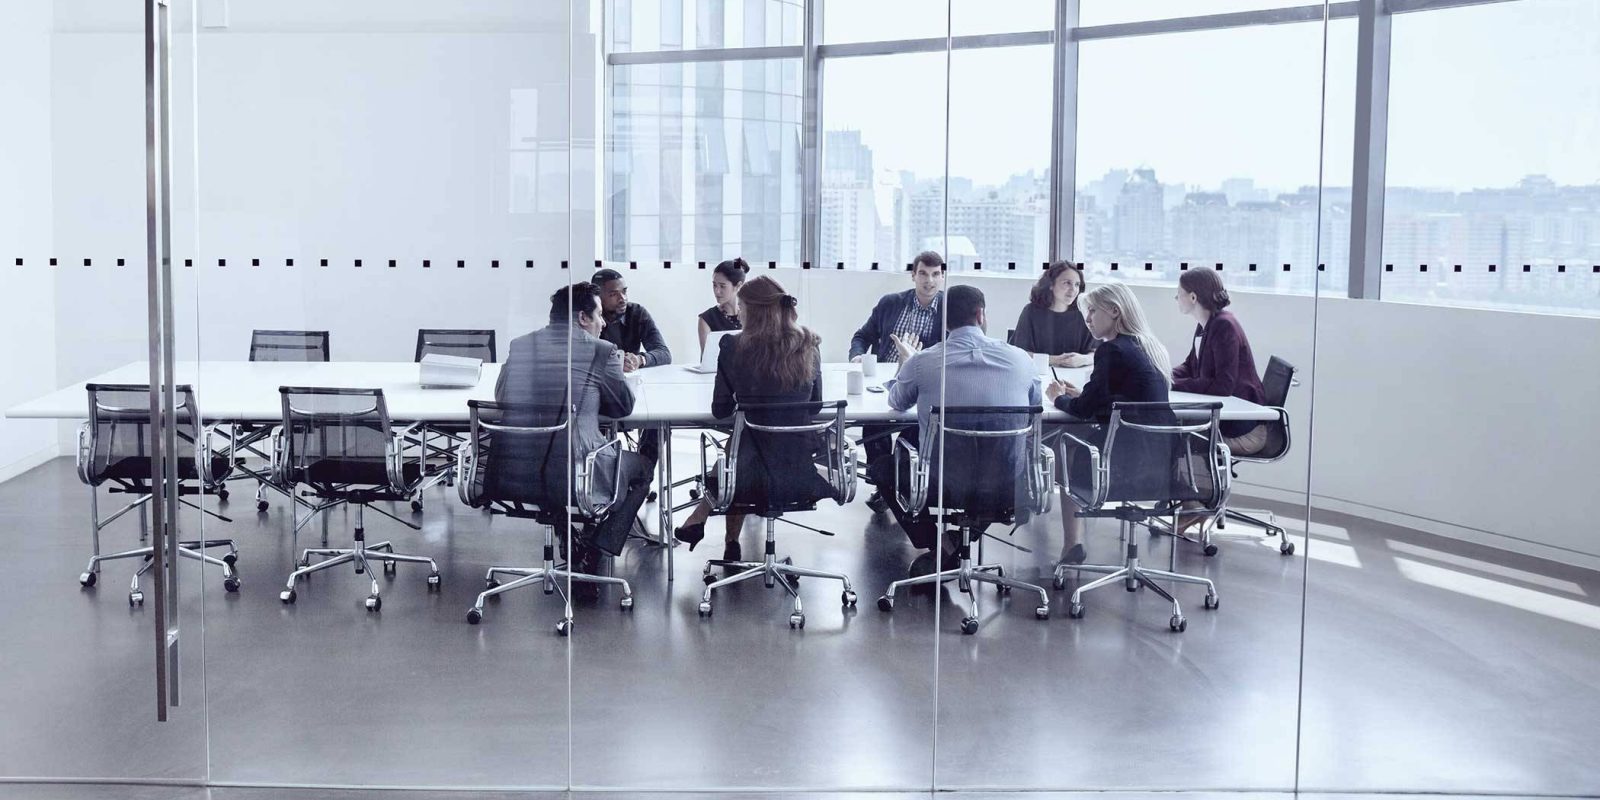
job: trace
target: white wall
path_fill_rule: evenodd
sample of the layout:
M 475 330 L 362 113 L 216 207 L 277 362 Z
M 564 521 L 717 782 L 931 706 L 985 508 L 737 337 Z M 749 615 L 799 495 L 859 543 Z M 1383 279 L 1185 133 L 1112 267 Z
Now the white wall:
M 0 409 L 38 395 L 55 387 L 54 276 L 46 261 L 53 254 L 50 99 L 52 6 L 48 3 L 24 3 L 8 9 L 0 33 L 0 116 L 6 120 L 0 127 L 0 260 L 6 307 L 0 315 Z M 54 425 L 47 422 L 0 419 L 0 482 L 55 456 Z M 14 264 L 18 257 L 26 259 L 22 268 Z

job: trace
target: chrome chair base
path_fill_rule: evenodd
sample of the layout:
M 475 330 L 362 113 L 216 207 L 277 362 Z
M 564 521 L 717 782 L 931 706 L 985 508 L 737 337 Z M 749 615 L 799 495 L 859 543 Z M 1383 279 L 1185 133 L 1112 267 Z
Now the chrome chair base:
M 561 636 L 569 635 L 573 625 L 573 607 L 566 589 L 566 582 L 621 586 L 623 594 L 618 606 L 624 611 L 632 610 L 634 602 L 631 586 L 626 579 L 574 571 L 557 565 L 554 558 L 553 529 L 547 526 L 543 565 L 539 567 L 520 567 L 492 566 L 485 575 L 486 590 L 478 595 L 474 604 L 466 614 L 468 624 L 477 625 L 483 620 L 485 602 L 490 598 L 522 587 L 539 584 L 546 594 L 558 594 L 562 600 L 564 611 L 563 617 L 557 622 L 556 631 Z M 497 578 L 501 575 L 519 576 L 514 580 L 501 584 Z
M 967 636 L 978 632 L 980 608 L 975 584 L 987 584 L 995 586 L 998 594 L 1004 596 L 1014 589 L 1030 591 L 1038 595 L 1039 603 L 1033 611 L 1037 620 L 1049 619 L 1050 609 L 1049 595 L 1042 587 L 1004 576 L 1002 565 L 974 565 L 970 556 L 970 532 L 963 529 L 963 546 L 958 557 L 958 564 L 955 568 L 891 582 L 885 594 L 878 599 L 878 608 L 886 613 L 893 610 L 895 593 L 903 588 L 929 584 L 941 585 L 953 580 L 958 581 L 959 590 L 969 596 L 969 613 L 961 622 L 961 632 Z
M 703 580 L 707 584 L 697 609 L 700 618 L 710 617 L 713 613 L 712 594 L 716 589 L 761 577 L 767 589 L 781 584 L 793 599 L 789 623 L 791 629 L 803 629 L 805 624 L 803 605 L 796 585 L 800 577 L 805 577 L 841 581 L 843 588 L 840 598 L 842 607 L 848 609 L 856 607 L 858 600 L 848 577 L 841 573 L 833 573 L 797 566 L 785 561 L 779 561 L 775 554 L 776 518 L 766 518 L 767 528 L 764 557 L 761 562 L 716 560 L 706 563 Z M 718 566 L 735 571 L 733 575 L 718 580 L 711 576 L 712 569 Z
M 1125 559 L 1122 565 L 1088 565 L 1058 564 L 1054 571 L 1054 587 L 1062 590 L 1065 586 L 1065 574 L 1070 571 L 1100 574 L 1100 577 L 1075 589 L 1070 597 L 1069 616 L 1076 619 L 1084 616 L 1083 593 L 1112 584 L 1119 580 L 1123 581 L 1126 590 L 1132 592 L 1141 587 L 1147 587 L 1172 604 L 1172 613 L 1168 626 L 1173 632 L 1186 631 L 1187 623 L 1179 602 L 1172 593 L 1158 583 L 1158 579 L 1178 583 L 1202 585 L 1208 590 L 1203 602 L 1204 609 L 1213 610 L 1219 607 L 1220 600 L 1213 582 L 1206 578 L 1144 567 L 1139 563 L 1138 548 L 1131 535 L 1132 523 L 1125 520 L 1121 524 L 1122 542 L 1125 547 Z
M 238 554 L 234 539 L 187 541 L 179 543 L 178 555 L 222 568 L 224 589 L 229 592 L 237 592 L 241 584 L 234 568 Z M 144 598 L 141 586 L 141 577 L 153 567 L 154 547 L 143 547 L 111 554 L 91 556 L 85 571 L 79 575 L 80 586 L 91 587 L 97 584 L 101 563 L 121 559 L 142 557 L 144 561 L 130 580 L 129 606 L 142 606 Z M 228 547 L 228 553 L 221 558 L 208 555 L 205 550 L 217 547 Z
M 430 591 L 439 589 L 441 576 L 436 562 L 431 557 L 395 553 L 392 544 L 386 541 L 367 546 L 364 537 L 364 505 L 357 503 L 353 548 L 308 548 L 302 551 L 295 570 L 291 573 L 278 599 L 285 604 L 293 604 L 297 598 L 296 583 L 302 577 L 346 563 L 353 564 L 356 573 L 370 575 L 370 594 L 363 603 L 369 611 L 380 611 L 382 602 L 380 584 L 371 569 L 370 561 L 381 561 L 385 575 L 393 576 L 397 571 L 397 563 L 426 563 L 431 570 L 426 580 Z M 313 517 L 295 521 L 294 536 L 298 536 L 299 527 Z M 312 556 L 321 556 L 325 559 L 312 564 Z M 340 503 L 334 503 L 319 508 L 324 510 Z

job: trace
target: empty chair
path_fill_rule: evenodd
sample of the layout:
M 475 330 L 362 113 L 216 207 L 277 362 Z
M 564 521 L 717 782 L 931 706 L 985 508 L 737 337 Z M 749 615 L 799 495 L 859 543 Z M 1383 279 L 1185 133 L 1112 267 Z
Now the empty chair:
M 276 330 L 253 330 L 249 355 L 249 361 L 320 362 L 330 361 L 329 331 Z
M 417 339 L 414 360 L 420 362 L 425 355 L 432 353 L 478 359 L 486 363 L 496 363 L 496 335 L 494 330 L 450 329 L 419 329 Z
M 896 445 L 909 453 L 910 486 L 894 488 L 901 507 L 920 515 L 944 511 L 944 525 L 955 525 L 960 531 L 955 563 L 945 563 L 945 570 L 893 582 L 877 602 L 881 611 L 893 611 L 895 592 L 905 587 L 958 580 L 961 591 L 969 595 L 970 611 L 960 623 L 963 634 L 973 634 L 980 628 L 977 584 L 993 584 L 1002 595 L 1019 588 L 1035 593 L 1039 600 L 1034 612 L 1037 619 L 1049 618 L 1049 595 L 1042 587 L 1005 577 L 1002 566 L 973 564 L 972 542 L 989 524 L 1023 522 L 1027 515 L 1049 511 L 1055 457 L 1042 443 L 1039 407 L 968 407 L 932 407 L 929 417 L 935 440 L 926 445 L 927 459 L 902 438 Z
M 294 544 L 291 551 L 298 549 L 298 531 L 319 513 L 346 504 L 356 507 L 352 548 L 310 548 L 303 551 L 279 598 L 286 604 L 296 601 L 296 583 L 299 577 L 350 562 L 357 574 L 369 574 L 369 561 L 382 561 L 385 574 L 394 574 L 397 562 L 424 563 L 430 567 L 426 585 L 435 590 L 441 582 L 438 567 L 430 557 L 394 553 L 393 545 L 386 541 L 368 545 L 365 539 L 364 512 L 374 502 L 406 500 L 414 493 L 424 474 L 421 459 L 404 459 L 409 436 L 420 424 L 396 432 L 392 428 L 383 392 L 379 389 L 281 387 L 282 426 L 273 431 L 273 471 L 275 483 L 292 491 L 306 486 L 306 494 L 317 501 L 303 520 L 299 514 L 299 502 L 291 503 Z M 372 575 L 366 607 L 374 612 L 381 608 L 380 585 Z M 415 530 L 418 526 L 373 507 L 375 511 Z M 324 559 L 312 564 L 313 556 Z
M 1142 566 L 1133 527 L 1161 517 L 1175 518 L 1185 501 L 1195 501 L 1211 512 L 1224 507 L 1229 489 L 1228 452 L 1219 432 L 1221 403 L 1116 402 L 1104 434 L 1104 447 L 1073 434 L 1069 425 L 1062 433 L 1067 455 L 1067 492 L 1079 507 L 1079 517 L 1110 517 L 1119 519 L 1124 562 L 1117 565 L 1080 565 L 1061 563 L 1055 568 L 1055 588 L 1064 588 L 1066 571 L 1095 573 L 1102 576 L 1072 591 L 1068 614 L 1076 619 L 1084 616 L 1083 593 L 1121 580 L 1129 592 L 1146 586 L 1171 603 L 1170 629 L 1179 633 L 1188 626 L 1178 600 L 1157 581 L 1205 585 L 1204 608 L 1216 609 L 1220 601 L 1212 580 Z
M 142 557 L 143 562 L 130 581 L 129 605 L 142 605 L 144 599 L 139 578 L 153 565 L 154 547 L 144 546 L 102 556 L 100 531 L 130 510 L 138 509 L 141 523 L 141 542 L 148 539 L 147 503 L 152 499 L 152 451 L 155 444 L 152 432 L 149 385 L 87 384 L 89 419 L 79 428 L 76 464 L 80 480 L 91 488 L 92 555 L 79 580 L 84 587 L 95 586 L 103 561 Z M 180 498 L 212 491 L 225 495 L 223 484 L 233 469 L 228 456 L 213 452 L 211 443 L 216 434 L 214 427 L 203 428 L 192 388 L 186 385 L 175 386 L 178 451 L 175 455 L 180 502 L 195 509 L 201 507 Z M 225 590 L 235 592 L 240 586 L 234 567 L 238 552 L 232 539 L 181 540 L 178 554 L 221 567 Z M 99 515 L 98 488 L 109 482 L 111 492 L 138 496 L 104 521 Z M 219 559 L 204 553 L 207 548 L 227 547 L 228 553 Z M 220 515 L 211 514 L 222 521 L 232 521 Z
M 797 566 L 776 556 L 776 522 L 786 513 L 814 510 L 819 501 L 829 497 L 841 506 L 853 500 L 856 480 L 854 445 L 845 435 L 845 401 L 743 404 L 735 408 L 731 436 L 710 470 L 701 469 L 705 479 L 704 492 L 716 513 L 756 514 L 765 520 L 765 547 L 762 561 L 708 561 L 703 580 L 707 584 L 697 610 L 702 617 L 711 616 L 713 591 L 761 576 L 768 588 L 781 584 L 793 599 L 789 623 L 792 629 L 804 628 L 805 614 L 795 581 L 801 576 L 841 581 L 843 589 L 840 597 L 843 608 L 854 608 L 858 601 L 847 576 Z M 710 574 L 717 565 L 736 571 L 734 575 L 717 580 Z M 703 441 L 715 449 L 712 436 Z
M 606 451 L 620 452 L 621 440 L 616 438 L 585 454 L 572 453 L 568 409 L 561 405 L 509 404 L 473 400 L 468 402 L 470 418 L 467 441 L 458 449 L 458 493 L 465 504 L 512 518 L 533 519 L 545 529 L 540 567 L 492 566 L 486 574 L 486 590 L 479 594 L 466 619 L 473 625 L 482 621 L 486 599 L 529 585 L 538 585 L 547 593 L 559 593 L 565 610 L 555 629 L 562 635 L 569 635 L 573 622 L 572 605 L 564 581 L 621 586 L 621 609 L 632 609 L 633 601 L 630 584 L 623 579 L 580 572 L 556 563 L 555 529 L 560 528 L 565 539 L 569 525 L 597 525 L 605 519 L 625 493 L 615 458 L 606 458 Z M 515 576 L 514 580 L 501 584 L 501 576 Z

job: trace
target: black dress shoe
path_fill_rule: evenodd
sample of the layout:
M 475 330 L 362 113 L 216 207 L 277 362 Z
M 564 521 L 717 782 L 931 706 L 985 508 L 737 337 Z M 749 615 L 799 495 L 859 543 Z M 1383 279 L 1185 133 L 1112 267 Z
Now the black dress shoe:
M 675 528 L 674 538 L 680 542 L 689 545 L 688 549 L 692 552 L 705 535 L 705 523 L 695 523 Z
M 888 509 L 888 502 L 879 491 L 875 491 L 867 498 L 866 503 L 870 509 L 875 513 L 882 513 Z

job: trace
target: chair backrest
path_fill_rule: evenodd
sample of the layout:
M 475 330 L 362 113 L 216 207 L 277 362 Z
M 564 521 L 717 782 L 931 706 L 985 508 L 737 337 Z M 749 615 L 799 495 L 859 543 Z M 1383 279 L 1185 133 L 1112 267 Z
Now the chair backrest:
M 1038 513 L 1048 509 L 1048 488 L 1035 467 L 1041 452 L 1041 409 L 1036 406 L 951 406 L 930 408 L 930 429 L 935 433 L 929 446 L 920 448 L 932 463 L 926 491 L 928 507 L 964 512 L 966 516 L 992 520 L 1010 517 L 1017 512 Z
M 476 508 L 496 503 L 533 506 L 552 513 L 562 511 L 572 504 L 575 480 L 571 455 L 570 409 L 562 404 L 510 403 L 470 400 L 468 438 L 461 446 L 458 458 L 458 492 L 463 502 Z
M 398 454 L 391 449 L 391 424 L 383 391 L 379 389 L 280 386 L 282 429 L 274 451 L 275 471 L 283 484 L 386 486 L 398 488 Z
M 1263 377 L 1264 404 L 1270 407 L 1285 408 L 1290 388 L 1294 385 L 1297 370 L 1292 364 L 1277 356 L 1272 356 Z M 1290 435 L 1286 417 L 1280 417 L 1279 421 L 1266 423 L 1268 438 L 1261 450 L 1251 456 L 1251 460 L 1275 460 L 1285 455 L 1290 447 Z
M 1016 331 L 1015 329 L 1007 329 L 1006 343 L 1010 345 L 1015 345 Z
M 1207 508 L 1221 507 L 1229 484 L 1227 465 L 1218 463 L 1216 457 L 1221 441 L 1220 424 L 1221 402 L 1174 403 L 1146 402 L 1114 402 L 1095 483 L 1100 491 L 1099 502 L 1142 503 L 1174 503 L 1195 500 Z
M 80 479 L 91 485 L 98 485 L 106 480 L 148 481 L 151 477 L 151 461 L 155 444 L 150 409 L 149 384 L 104 384 L 88 383 L 86 387 L 89 417 L 79 444 L 78 467 Z M 179 446 L 176 455 L 180 477 L 195 478 L 195 444 L 200 438 L 199 413 L 192 386 L 179 384 L 175 389 L 175 411 Z
M 318 362 L 330 361 L 329 331 L 273 330 L 255 330 L 252 334 L 249 356 L 249 361 Z
M 819 500 L 830 498 L 843 505 L 853 499 L 856 478 L 853 445 L 844 432 L 846 402 L 801 401 L 777 403 L 741 403 L 735 408 L 733 428 L 725 455 L 717 463 L 718 488 L 711 502 L 720 511 L 733 510 L 773 516 L 786 512 L 813 509 Z
M 494 330 L 460 329 L 419 329 L 417 339 L 414 360 L 420 362 L 425 355 L 432 353 L 455 356 L 476 358 L 486 363 L 496 363 L 496 334 Z

